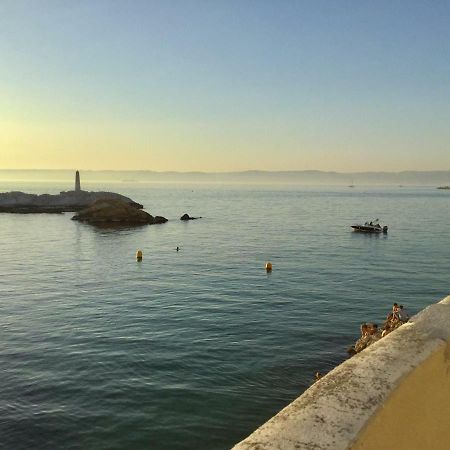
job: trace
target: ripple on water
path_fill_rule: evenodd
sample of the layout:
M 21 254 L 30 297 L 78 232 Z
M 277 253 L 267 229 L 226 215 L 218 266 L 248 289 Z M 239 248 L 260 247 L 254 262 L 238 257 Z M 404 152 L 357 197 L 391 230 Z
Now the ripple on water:
M 205 219 L 188 223 L 173 220 L 162 226 L 135 229 L 99 230 L 69 220 L 71 215 L 0 215 L 2 282 L 0 286 L 0 318 L 2 383 L 0 389 L 0 433 L 4 448 L 187 449 L 225 449 L 240 440 L 308 387 L 315 371 L 326 372 L 345 358 L 345 349 L 357 337 L 360 321 L 382 321 L 393 301 L 403 301 L 413 313 L 447 294 L 450 236 L 445 230 L 449 220 L 448 198 L 422 189 L 383 190 L 377 189 L 350 193 L 339 189 L 201 188 L 134 186 L 123 193 L 176 220 L 189 204 L 189 212 Z M 391 227 L 388 236 L 367 236 L 350 232 L 349 223 L 379 216 Z M 134 254 L 138 247 L 144 251 L 144 260 L 137 265 Z M 271 261 L 275 270 L 268 275 L 263 268 L 266 261 Z

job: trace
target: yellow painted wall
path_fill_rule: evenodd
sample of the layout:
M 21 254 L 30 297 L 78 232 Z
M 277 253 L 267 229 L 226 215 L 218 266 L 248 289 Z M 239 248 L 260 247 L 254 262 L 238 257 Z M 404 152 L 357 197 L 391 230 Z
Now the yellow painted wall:
M 409 374 L 405 378 L 361 432 L 351 450 L 387 450 L 391 449 L 400 450 L 450 450 L 450 343 L 443 342 L 439 349 Z

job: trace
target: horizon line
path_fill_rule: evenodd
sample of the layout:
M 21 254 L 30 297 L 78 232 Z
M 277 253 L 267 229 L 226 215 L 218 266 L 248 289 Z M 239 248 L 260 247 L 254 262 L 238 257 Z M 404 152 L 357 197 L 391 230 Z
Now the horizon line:
M 84 172 L 136 172 L 143 173 L 166 174 L 203 174 L 207 175 L 224 174 L 247 174 L 251 173 L 274 174 L 310 173 L 338 174 L 338 175 L 361 174 L 390 174 L 413 173 L 441 173 L 450 172 L 450 169 L 413 170 L 408 170 L 386 171 L 381 170 L 342 172 L 329 170 L 310 169 L 282 170 L 249 169 L 237 171 L 180 171 L 172 170 L 160 171 L 148 169 L 87 169 L 65 168 L 51 169 L 53 168 L 0 168 L 0 171 L 25 171 L 34 172 L 41 171 L 60 172 L 64 171 L 69 172 L 73 172 L 77 171 Z

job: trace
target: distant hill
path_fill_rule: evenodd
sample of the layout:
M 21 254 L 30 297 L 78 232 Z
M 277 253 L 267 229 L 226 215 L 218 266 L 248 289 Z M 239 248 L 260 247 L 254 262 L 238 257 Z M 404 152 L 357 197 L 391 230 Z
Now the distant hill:
M 322 185 L 341 185 L 346 186 L 350 184 L 359 185 L 413 185 L 436 186 L 450 184 L 450 171 L 413 171 L 391 172 L 365 172 L 345 173 L 310 170 L 300 171 L 262 171 L 256 170 L 237 172 L 219 172 L 215 173 L 199 172 L 166 172 L 144 171 L 99 171 L 81 170 L 82 183 L 87 182 L 105 181 L 130 183 L 131 182 L 148 182 L 199 183 L 244 183 L 261 184 L 266 183 L 289 184 Z M 73 181 L 75 170 L 0 170 L 0 180 L 9 181 L 15 180 L 48 182 L 55 181 Z

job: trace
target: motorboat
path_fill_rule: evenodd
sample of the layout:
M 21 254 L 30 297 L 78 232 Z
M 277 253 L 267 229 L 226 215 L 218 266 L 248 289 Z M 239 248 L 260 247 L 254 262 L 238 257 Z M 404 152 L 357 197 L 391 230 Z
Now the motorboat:
M 351 226 L 353 230 L 358 232 L 373 233 L 382 233 L 386 234 L 388 232 L 388 228 L 385 224 L 385 226 L 381 226 L 378 219 L 374 220 L 376 221 L 365 222 L 364 225 L 358 224 L 353 225 Z

